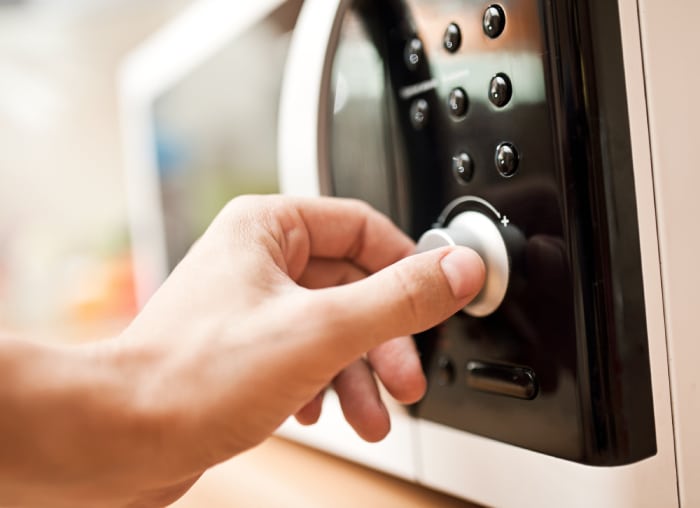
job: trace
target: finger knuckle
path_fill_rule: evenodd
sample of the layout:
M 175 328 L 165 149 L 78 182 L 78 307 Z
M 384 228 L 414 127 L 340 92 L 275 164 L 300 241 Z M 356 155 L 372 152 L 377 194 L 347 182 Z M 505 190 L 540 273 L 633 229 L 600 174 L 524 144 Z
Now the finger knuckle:
M 398 318 L 406 321 L 411 329 L 419 327 L 422 322 L 425 314 L 423 302 L 421 296 L 420 284 L 417 283 L 418 278 L 413 275 L 412 270 L 397 270 L 393 271 L 396 289 L 400 293 L 400 305 L 396 311 L 402 314 Z

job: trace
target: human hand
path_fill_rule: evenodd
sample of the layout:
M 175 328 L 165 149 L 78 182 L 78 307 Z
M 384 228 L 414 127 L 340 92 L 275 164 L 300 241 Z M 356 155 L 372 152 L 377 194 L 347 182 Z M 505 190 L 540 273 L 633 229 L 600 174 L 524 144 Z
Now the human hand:
M 113 380 L 101 391 L 103 408 L 91 417 L 90 432 L 99 433 L 100 418 L 109 417 L 111 434 L 99 443 L 83 433 L 71 453 L 90 445 L 99 451 L 86 462 L 68 460 L 67 467 L 77 475 L 82 466 L 93 484 L 83 499 L 142 505 L 163 504 L 178 498 L 209 467 L 265 440 L 290 414 L 307 424 L 318 418 L 323 390 L 333 383 L 348 421 L 365 440 L 380 440 L 389 430 L 389 416 L 379 397 L 373 372 L 396 399 L 409 404 L 422 396 L 426 385 L 410 335 L 440 323 L 461 308 L 482 288 L 485 267 L 478 256 L 466 248 L 448 247 L 412 256 L 414 244 L 386 218 L 360 202 L 328 198 L 304 199 L 277 196 L 236 198 L 220 214 L 130 326 L 116 341 L 94 346 L 91 356 L 102 365 L 101 375 Z

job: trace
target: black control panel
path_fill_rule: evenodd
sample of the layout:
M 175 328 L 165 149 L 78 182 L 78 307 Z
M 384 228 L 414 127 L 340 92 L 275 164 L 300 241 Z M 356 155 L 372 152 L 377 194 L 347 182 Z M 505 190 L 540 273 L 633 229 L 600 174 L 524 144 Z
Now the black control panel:
M 433 227 L 443 227 L 458 213 L 477 210 L 493 221 L 507 245 L 510 274 L 506 296 L 495 312 L 478 318 L 462 312 L 416 339 L 429 382 L 428 395 L 411 409 L 418 417 L 551 455 L 592 465 L 615 465 L 633 462 L 655 454 L 656 446 L 636 206 L 617 2 L 609 0 L 503 0 L 497 3 L 469 0 L 356 0 L 336 53 L 329 159 L 330 174 L 321 179 L 327 193 L 366 199 L 389 215 L 416 239 Z

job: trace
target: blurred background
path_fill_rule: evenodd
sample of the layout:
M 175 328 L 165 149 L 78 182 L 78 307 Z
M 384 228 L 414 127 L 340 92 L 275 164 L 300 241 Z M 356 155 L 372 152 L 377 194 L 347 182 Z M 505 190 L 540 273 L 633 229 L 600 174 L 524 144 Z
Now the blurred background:
M 126 55 L 147 51 L 157 33 L 189 13 L 198 2 L 187 0 L 0 0 L 0 327 L 42 339 L 85 337 L 113 326 L 115 330 L 135 313 L 134 272 L 129 217 L 134 208 L 134 196 L 127 197 L 124 127 L 136 126 L 153 167 L 138 167 L 145 180 L 131 178 L 130 186 L 151 192 L 139 194 L 136 199 L 150 201 L 145 208 L 162 214 L 167 270 L 176 263 L 222 205 L 237 193 L 276 191 L 276 114 L 280 82 L 288 38 L 301 2 L 288 2 L 244 34 L 221 45 L 149 95 L 147 102 L 139 105 L 147 115 L 124 120 L 124 96 L 120 80 Z M 165 59 L 176 63 L 179 57 L 176 48 Z

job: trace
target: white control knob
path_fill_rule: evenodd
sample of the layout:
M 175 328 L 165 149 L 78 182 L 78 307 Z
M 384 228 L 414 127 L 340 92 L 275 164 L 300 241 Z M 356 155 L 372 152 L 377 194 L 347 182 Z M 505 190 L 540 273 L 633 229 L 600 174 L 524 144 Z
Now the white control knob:
M 471 248 L 478 253 L 484 262 L 486 269 L 485 283 L 479 294 L 462 310 L 473 317 L 484 317 L 494 312 L 501 304 L 505 296 L 509 279 L 509 260 L 505 242 L 495 223 L 482 213 L 475 211 L 467 211 L 459 214 L 453 218 L 445 228 L 438 228 L 432 229 L 423 234 L 417 244 L 417 252 L 422 252 L 436 248 L 451 245 L 465 246 Z

